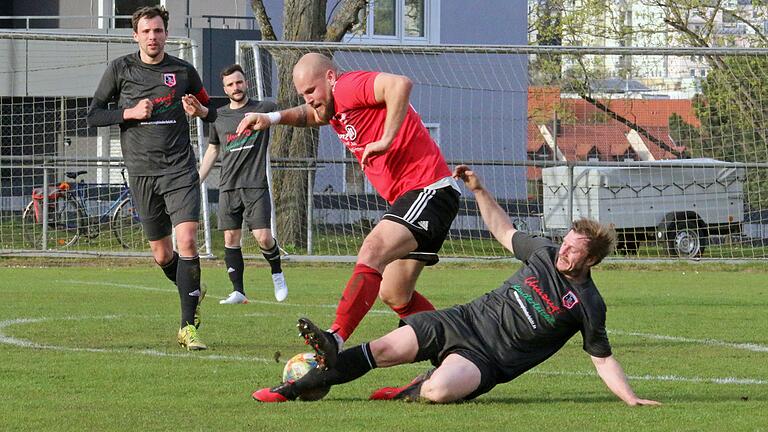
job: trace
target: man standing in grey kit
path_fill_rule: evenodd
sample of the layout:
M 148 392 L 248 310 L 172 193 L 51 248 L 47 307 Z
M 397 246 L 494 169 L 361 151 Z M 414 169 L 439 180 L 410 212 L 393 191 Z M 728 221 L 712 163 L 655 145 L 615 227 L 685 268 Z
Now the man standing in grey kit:
M 87 116 L 88 126 L 96 127 L 120 124 L 122 153 L 131 179 L 131 189 L 153 257 L 168 279 L 177 285 L 181 306 L 181 322 L 176 341 L 187 350 L 201 350 L 207 348 L 196 333 L 200 323 L 198 306 L 204 295 L 200 288 L 200 264 L 196 239 L 200 212 L 200 185 L 194 153 L 190 144 L 188 115 L 210 122 L 215 121 L 216 111 L 208 108 L 209 98 L 198 73 L 192 65 L 165 52 L 169 14 L 162 6 L 152 6 L 139 8 L 132 16 L 133 37 L 139 46 L 139 52 L 120 57 L 110 62 L 97 88 Z M 171 235 L 174 228 L 178 252 L 174 251 Z M 116 108 L 108 107 L 114 101 Z
M 241 227 L 244 219 L 250 229 L 271 269 L 275 298 L 281 302 L 287 297 L 288 290 L 282 270 L 279 247 L 271 232 L 271 207 L 266 168 L 269 139 L 269 129 L 259 131 L 247 130 L 241 134 L 237 134 L 237 126 L 247 113 L 275 111 L 276 105 L 272 102 L 251 100 L 247 95 L 247 83 L 241 65 L 233 64 L 221 72 L 222 85 L 231 103 L 218 109 L 216 121 L 211 125 L 207 150 L 200 166 L 199 174 L 202 182 L 206 179 L 219 154 L 223 152 L 219 189 L 220 193 L 218 219 L 219 229 L 224 231 L 225 251 L 225 261 L 229 277 L 233 285 L 233 292 L 220 304 L 237 304 L 248 303 L 243 284 L 244 263 L 240 245 L 242 236 Z

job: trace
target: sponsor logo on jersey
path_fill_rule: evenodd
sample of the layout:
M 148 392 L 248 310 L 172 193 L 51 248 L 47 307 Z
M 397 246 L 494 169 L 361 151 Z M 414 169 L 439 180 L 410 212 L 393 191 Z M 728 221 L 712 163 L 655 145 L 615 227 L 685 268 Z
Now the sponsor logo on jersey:
M 547 312 L 531 295 L 523 290 L 521 286 L 517 285 L 511 285 L 516 294 L 519 294 L 534 310 L 537 314 L 549 324 L 554 325 L 555 321 L 554 317 Z
M 157 97 L 152 99 L 153 107 L 152 112 L 152 116 L 169 111 L 178 107 L 182 104 L 180 99 L 176 99 L 176 90 L 172 89 L 167 95 Z
M 359 152 L 363 150 L 363 148 L 358 146 L 358 145 L 355 141 L 357 137 L 357 133 L 356 128 L 352 125 L 347 123 L 347 113 L 342 113 L 338 115 L 338 121 L 344 126 L 345 133 L 337 133 L 340 140 L 353 152 Z
M 415 223 L 417 224 L 417 225 L 426 231 L 428 228 L 429 222 L 427 221 L 419 221 Z
M 176 84 L 176 74 L 174 73 L 164 73 L 163 76 L 163 80 L 165 85 L 170 87 L 174 87 Z
M 558 313 L 562 311 L 559 306 L 555 305 L 553 301 L 548 297 L 547 293 L 543 292 L 536 277 L 531 276 L 525 279 L 525 284 L 533 290 L 544 302 L 547 306 L 546 310 L 549 314 L 553 314 Z
M 515 298 L 529 323 L 533 329 L 537 329 L 537 324 L 536 326 L 535 322 L 529 312 L 518 292 L 514 292 L 514 294 Z
M 570 291 L 564 295 L 562 299 L 563 306 L 569 310 L 573 308 L 578 302 L 579 304 L 579 300 L 575 294 L 571 291 Z
M 258 137 L 262 131 L 255 131 L 248 129 L 239 135 L 235 133 L 227 133 L 226 138 L 227 142 L 224 148 L 225 151 L 230 152 L 245 150 L 254 147 L 254 140 L 250 138 Z

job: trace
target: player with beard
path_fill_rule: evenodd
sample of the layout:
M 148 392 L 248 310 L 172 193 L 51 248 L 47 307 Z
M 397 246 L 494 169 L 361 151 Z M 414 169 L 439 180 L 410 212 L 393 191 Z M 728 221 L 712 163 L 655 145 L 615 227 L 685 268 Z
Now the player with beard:
M 469 167 L 460 164 L 454 172 L 474 194 L 484 222 L 496 239 L 522 262 L 523 266 L 500 287 L 469 303 L 438 311 L 424 312 L 403 318 L 405 325 L 376 340 L 343 351 L 339 354 L 336 365 L 327 369 L 315 368 L 298 380 L 253 392 L 253 398 L 261 402 L 282 402 L 295 399 L 304 392 L 348 382 L 362 376 L 374 368 L 430 360 L 438 367 L 420 376 L 403 387 L 386 387 L 375 391 L 370 399 L 383 400 L 398 399 L 411 401 L 420 400 L 442 403 L 473 399 L 489 391 L 498 384 L 509 382 L 553 355 L 576 333 L 582 333 L 583 346 L 602 380 L 613 393 L 628 405 L 659 405 L 656 401 L 638 398 L 633 391 L 619 362 L 614 358 L 605 327 L 606 306 L 591 277 L 591 269 L 615 248 L 616 233 L 613 228 L 588 219 L 575 221 L 559 247 L 547 239 L 532 237 L 515 229 L 507 214 L 498 204 Z
M 177 285 L 181 307 L 181 321 L 176 341 L 187 350 L 200 350 L 208 348 L 198 337 L 199 305 L 205 295 L 200 286 L 200 265 L 197 243 L 197 233 L 201 201 L 199 180 L 194 153 L 190 144 L 188 115 L 210 122 L 215 121 L 216 111 L 208 108 L 209 97 L 195 68 L 190 64 L 165 52 L 169 14 L 161 5 L 139 8 L 132 16 L 133 37 L 139 46 L 139 52 L 120 57 L 110 62 L 96 90 L 86 119 L 91 128 L 119 124 L 122 153 L 131 179 L 131 190 L 154 260 L 162 269 L 167 278 Z M 178 254 L 173 247 L 171 232 L 175 231 Z
M 225 252 L 224 257 L 229 277 L 233 285 L 233 292 L 220 304 L 242 304 L 248 302 L 243 285 L 244 263 L 240 245 L 242 236 L 241 229 L 244 220 L 250 229 L 271 269 L 275 299 L 283 302 L 289 291 L 282 271 L 279 247 L 271 232 L 271 205 L 266 172 L 267 155 L 269 142 L 269 129 L 258 131 L 247 130 L 244 134 L 236 134 L 237 127 L 246 114 L 254 112 L 268 112 L 276 110 L 274 102 L 251 100 L 246 93 L 248 85 L 241 65 L 234 64 L 224 69 L 221 74 L 224 91 L 230 100 L 229 104 L 218 109 L 216 121 L 211 125 L 207 150 L 199 168 L 200 181 L 205 180 L 218 157 L 222 152 L 222 167 L 220 172 L 218 226 L 224 232 Z
M 409 102 L 412 83 L 407 77 L 382 72 L 360 71 L 341 72 L 334 62 L 321 54 L 309 53 L 300 58 L 293 70 L 293 81 L 298 93 L 305 99 L 305 104 L 282 111 L 248 115 L 238 127 L 239 134 L 251 130 L 263 130 L 275 123 L 303 127 L 331 125 L 345 146 L 358 160 L 366 176 L 376 190 L 391 205 L 383 217 L 366 237 L 357 255 L 357 262 L 338 303 L 335 320 L 327 332 L 300 322 L 300 331 L 314 348 L 326 347 L 318 352 L 318 361 L 329 366 L 333 364 L 337 353 L 375 302 L 377 296 L 401 317 L 435 308 L 428 300 L 416 291 L 416 281 L 424 266 L 437 263 L 439 251 L 458 211 L 459 188 L 437 145 L 431 138 L 421 119 Z

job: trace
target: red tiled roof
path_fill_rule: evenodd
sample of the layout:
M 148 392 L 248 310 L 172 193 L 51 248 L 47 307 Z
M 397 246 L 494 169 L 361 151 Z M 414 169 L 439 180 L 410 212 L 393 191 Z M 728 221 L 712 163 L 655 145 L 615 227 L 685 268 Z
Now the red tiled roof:
M 527 152 L 532 153 L 540 152 L 542 146 L 548 146 L 539 129 L 543 123 L 552 134 L 552 112 L 557 109 L 562 120 L 559 133 L 556 138 L 558 150 L 569 160 L 586 160 L 592 151 L 597 151 L 601 160 L 617 160 L 633 150 L 627 137 L 631 130 L 628 126 L 610 117 L 592 104 L 582 99 L 561 99 L 558 87 L 533 87 L 529 89 L 528 98 Z M 600 100 L 618 115 L 639 125 L 656 139 L 678 153 L 684 152 L 686 147 L 677 145 L 671 140 L 668 123 L 670 115 L 675 112 L 682 117 L 684 121 L 699 128 L 700 124 L 694 113 L 690 100 L 655 99 L 651 100 L 629 99 Z M 650 139 L 638 133 L 651 155 L 657 160 L 678 158 L 678 156 L 655 143 Z M 527 167 L 528 179 L 541 179 L 541 169 L 535 167 Z
M 607 106 L 613 111 L 625 118 L 642 126 L 660 126 L 667 127 L 669 118 L 674 113 L 680 115 L 685 122 L 699 128 L 701 123 L 695 115 L 691 100 L 677 99 L 622 99 L 603 99 L 597 100 L 602 104 Z M 559 87 L 530 87 L 528 94 L 528 117 L 540 124 L 550 120 L 553 115 L 553 109 L 558 106 L 574 115 L 577 123 L 589 122 L 594 123 L 596 118 L 602 118 L 605 114 L 592 104 L 582 99 L 561 99 Z M 562 116 L 568 116 L 567 112 Z
M 671 99 L 615 99 L 611 100 L 599 100 L 600 103 L 606 106 L 612 111 L 630 121 L 642 126 L 669 127 L 669 117 L 674 113 L 678 114 L 687 123 L 697 127 L 701 126 L 699 119 L 695 116 L 691 100 Z M 577 122 L 594 122 L 596 117 L 605 117 L 604 112 L 583 99 L 567 99 L 562 101 L 563 106 L 570 108 L 576 116 Z

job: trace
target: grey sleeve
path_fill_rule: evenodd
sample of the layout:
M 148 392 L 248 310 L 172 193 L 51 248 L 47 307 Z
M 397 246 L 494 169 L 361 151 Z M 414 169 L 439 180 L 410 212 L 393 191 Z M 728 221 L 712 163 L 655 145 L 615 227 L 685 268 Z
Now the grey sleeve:
M 515 256 L 517 258 L 522 261 L 527 261 L 534 251 L 541 248 L 555 246 L 550 240 L 542 237 L 533 237 L 526 233 L 517 230 L 512 237 L 512 244 Z
M 116 102 L 119 95 L 119 90 L 115 62 L 113 61 L 108 66 L 96 90 L 92 101 L 88 111 L 86 119 L 88 126 L 95 127 L 106 126 L 123 123 L 123 108 L 110 109 L 108 106 L 111 102 Z
M 213 145 L 219 145 L 220 143 L 216 126 L 215 122 L 210 124 L 209 129 L 209 133 L 208 144 Z

